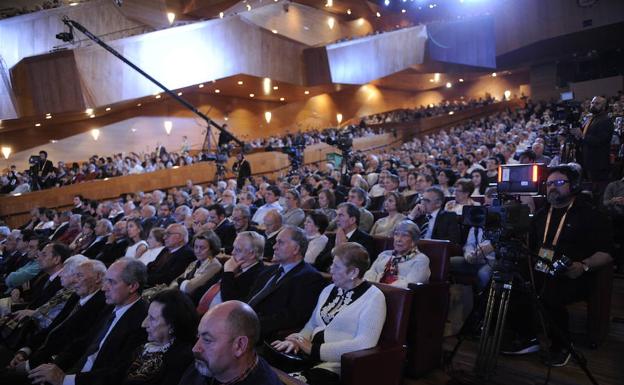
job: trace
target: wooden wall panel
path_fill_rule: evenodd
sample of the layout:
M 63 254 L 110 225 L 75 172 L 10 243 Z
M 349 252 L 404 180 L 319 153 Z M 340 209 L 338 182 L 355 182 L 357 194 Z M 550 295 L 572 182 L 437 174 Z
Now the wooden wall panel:
M 425 45 L 427 37 L 426 27 L 423 25 L 366 37 L 355 40 L 333 44 L 326 46 L 332 81 L 336 83 L 355 84 L 364 84 L 374 80 L 405 69 L 413 65 L 424 63 Z

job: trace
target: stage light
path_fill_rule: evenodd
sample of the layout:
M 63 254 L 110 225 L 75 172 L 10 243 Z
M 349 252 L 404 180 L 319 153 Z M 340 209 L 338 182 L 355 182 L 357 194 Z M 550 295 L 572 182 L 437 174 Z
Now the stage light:
M 271 122 L 272 114 L 270 111 L 266 111 L 264 114 L 265 119 L 268 125 Z
M 263 90 L 265 95 L 266 95 L 270 94 L 271 90 L 271 79 L 269 78 L 264 78 L 263 81 Z
M 173 24 L 174 20 L 175 22 L 176 14 L 172 12 L 168 12 L 167 14 L 167 18 L 170 24 Z
M 330 29 L 333 29 L 335 24 L 335 19 L 333 17 L 329 17 L 327 20 L 327 23 Z
M 93 139 L 97 141 L 100 135 L 100 130 L 98 129 L 92 129 L 90 133 L 93 138 Z
M 12 151 L 11 147 L 5 146 L 4 145 L 1 149 L 3 155 L 5 159 L 8 159 Z
M 172 130 L 173 125 L 172 121 L 164 121 L 164 127 L 167 134 L 167 135 L 171 135 L 170 134 Z
M 338 125 L 340 125 L 342 121 L 343 117 L 344 116 L 340 113 L 338 113 L 336 114 L 336 118 Z
M 447 82 L 445 86 L 447 87 L 445 88 L 451 88 L 452 87 L 452 83 L 451 82 Z

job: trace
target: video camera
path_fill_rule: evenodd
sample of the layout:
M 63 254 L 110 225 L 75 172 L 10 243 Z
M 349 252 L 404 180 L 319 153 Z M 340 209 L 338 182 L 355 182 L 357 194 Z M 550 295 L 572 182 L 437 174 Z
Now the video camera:
M 353 141 L 348 130 L 350 127 L 346 129 L 339 132 L 336 138 L 328 137 L 326 138 L 325 143 L 329 145 L 335 146 L 343 152 L 343 156 L 350 154 L 353 146 Z

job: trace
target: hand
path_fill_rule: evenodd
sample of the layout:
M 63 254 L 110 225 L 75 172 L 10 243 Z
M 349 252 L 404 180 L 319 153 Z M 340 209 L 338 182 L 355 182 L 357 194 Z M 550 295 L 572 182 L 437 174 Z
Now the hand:
M 29 372 L 28 376 L 34 384 L 39 384 L 48 383 L 52 385 L 62 385 L 63 379 L 64 381 L 65 374 L 59 367 L 54 364 L 43 364 Z
M 299 334 L 290 334 L 286 339 L 287 342 L 291 342 L 295 344 L 298 348 L 297 350 L 302 351 L 307 354 L 311 354 L 311 349 L 312 345 L 311 341 L 305 338 Z
M 335 244 L 338 245 L 339 245 L 348 241 L 345 233 L 343 229 L 339 227 L 338 229 L 337 227 L 335 238 Z
M 21 363 L 26 361 L 27 357 L 25 353 L 21 351 L 18 351 L 14 356 L 7 367 L 10 368 L 15 368 Z
M 574 135 L 575 137 L 580 138 L 582 136 L 582 132 L 579 127 L 574 127 L 570 129 L 570 133 Z
M 35 312 L 34 310 L 24 309 L 25 310 L 16 311 L 15 314 L 15 319 L 18 321 L 22 320 L 22 319 L 27 317 L 31 317 Z
M 421 216 L 425 212 L 424 205 L 422 204 L 418 204 L 414 206 L 414 207 L 410 212 L 408 216 L 409 216 L 409 218 L 415 219 Z
M 239 271 L 242 264 L 242 262 L 238 262 L 234 257 L 231 257 L 225 262 L 224 267 L 224 272 L 234 272 L 234 273 Z
M 298 346 L 294 343 L 290 341 L 281 341 L 277 340 L 273 342 L 270 345 L 278 351 L 288 354 L 292 353 L 297 354 L 299 350 Z
M 21 293 L 19 289 L 13 289 L 10 294 L 11 299 L 13 303 L 19 303 L 21 299 Z
M 566 270 L 565 274 L 568 278 L 575 279 L 581 276 L 584 272 L 584 267 L 582 263 L 578 262 L 573 262 L 571 266 Z
M 475 264 L 477 259 L 476 257 L 476 253 L 474 252 L 473 252 L 466 254 L 464 257 L 467 263 L 471 264 Z

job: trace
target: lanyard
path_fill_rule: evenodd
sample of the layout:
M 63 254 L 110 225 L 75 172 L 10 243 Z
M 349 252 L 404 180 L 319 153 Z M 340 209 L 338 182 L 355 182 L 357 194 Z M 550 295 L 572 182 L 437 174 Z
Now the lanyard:
M 575 198 L 573 198 L 571 203 L 568 206 L 564 214 L 560 220 L 555 236 L 551 245 L 553 248 L 556 247 L 559 238 L 568 213 L 570 209 L 574 204 Z M 553 209 L 551 205 L 547 217 L 543 240 L 543 244 L 545 244 L 547 238 Z

